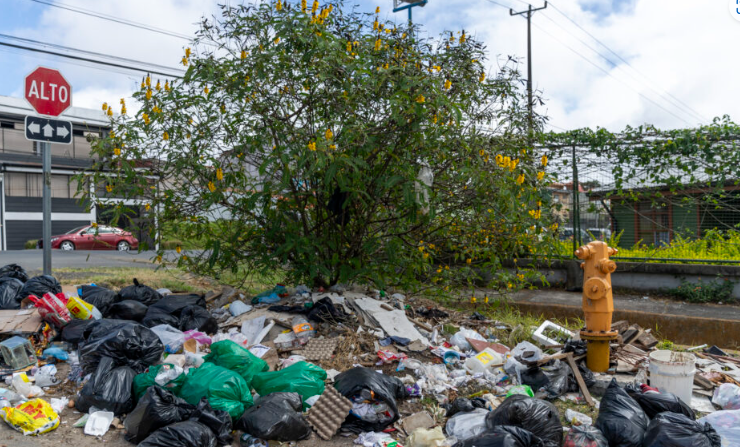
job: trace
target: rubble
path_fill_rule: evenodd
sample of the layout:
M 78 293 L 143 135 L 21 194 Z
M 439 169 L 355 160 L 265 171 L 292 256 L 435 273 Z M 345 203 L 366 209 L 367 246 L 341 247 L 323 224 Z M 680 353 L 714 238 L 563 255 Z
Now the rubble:
M 466 312 L 442 308 L 416 297 L 343 286 L 329 291 L 278 285 L 253 297 L 229 287 L 202 296 L 159 290 L 137 282 L 119 291 L 84 284 L 55 293 L 57 280 L 37 278 L 32 285 L 40 295 L 18 301 L 21 308 L 0 310 L 1 377 L 6 377 L 7 388 L 0 385 L 0 414 L 12 427 L 48 437 L 61 420 L 97 436 L 126 432 L 127 440 L 144 446 L 223 445 L 231 441 L 233 431 L 252 445 L 347 437 L 347 443 L 379 447 L 393 444 L 420 447 L 488 445 L 602 447 L 608 445 L 641 445 L 646 436 L 664 439 L 675 430 L 675 438 L 715 441 L 710 429 L 697 428 L 708 423 L 719 439 L 735 439 L 735 427 L 726 422 L 740 420 L 740 360 L 716 347 L 700 346 L 689 350 L 695 357 L 694 393 L 690 402 L 668 389 L 649 388 L 651 355 L 661 349 L 652 332 L 627 321 L 613 322 L 609 371 L 596 374 L 586 367 L 586 342 L 579 339 L 579 332 L 550 321 L 528 328 L 496 321 L 482 308 Z M 35 401 L 46 415 L 47 424 L 37 427 L 7 416 Z M 661 414 L 681 415 L 660 419 Z

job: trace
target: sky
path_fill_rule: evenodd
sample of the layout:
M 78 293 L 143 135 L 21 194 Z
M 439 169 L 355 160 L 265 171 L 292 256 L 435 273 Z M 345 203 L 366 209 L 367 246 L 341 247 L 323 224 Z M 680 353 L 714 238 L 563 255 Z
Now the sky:
M 740 102 L 726 90 L 724 82 L 740 65 L 734 45 L 740 32 L 740 14 L 733 14 L 735 0 L 554 0 L 543 10 L 535 12 L 532 19 L 533 83 L 546 102 L 537 111 L 549 117 L 548 129 L 559 130 L 600 126 L 613 131 L 649 123 L 665 129 L 695 126 L 725 114 L 740 118 Z M 20 37 L 177 68 L 187 40 L 57 8 L 31 0 L 0 0 L 0 42 L 16 42 L 5 36 Z M 522 16 L 510 17 L 508 6 L 518 11 L 528 8 L 525 0 L 429 0 L 427 6 L 414 8 L 413 17 L 431 35 L 464 29 L 487 46 L 491 71 L 507 56 L 518 57 L 526 74 L 526 21 Z M 59 69 L 73 86 L 73 106 L 99 108 L 103 102 L 116 103 L 136 90 L 143 74 L 116 69 L 102 69 L 94 65 L 0 46 L 0 95 L 22 97 L 23 77 L 39 65 Z M 218 3 L 236 4 L 246 0 L 40 0 L 44 3 L 68 5 L 192 37 L 202 18 L 218 13 Z M 380 5 L 382 17 L 402 23 L 407 17 L 406 12 L 392 13 L 392 0 L 345 0 L 371 12 Z M 545 2 L 535 1 L 533 7 L 541 7 Z

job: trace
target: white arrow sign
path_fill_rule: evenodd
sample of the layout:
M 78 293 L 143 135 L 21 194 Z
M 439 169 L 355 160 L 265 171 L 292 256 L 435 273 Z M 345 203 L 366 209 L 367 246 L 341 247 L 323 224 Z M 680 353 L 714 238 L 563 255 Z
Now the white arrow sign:
M 32 134 L 36 134 L 40 132 L 40 127 L 38 123 L 33 123 L 28 126 L 28 128 Z
M 62 137 L 66 137 L 69 133 L 70 132 L 66 129 L 67 128 L 63 126 L 61 127 L 57 127 L 57 135 Z
M 49 124 L 47 123 L 44 127 L 43 125 L 44 136 L 47 137 L 52 137 L 54 128 Z

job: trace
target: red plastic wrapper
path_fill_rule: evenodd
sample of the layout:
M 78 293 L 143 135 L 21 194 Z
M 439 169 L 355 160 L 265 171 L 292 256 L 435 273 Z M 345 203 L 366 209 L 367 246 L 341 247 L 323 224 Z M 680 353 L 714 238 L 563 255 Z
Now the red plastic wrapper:
M 66 306 L 67 300 L 64 294 L 60 293 L 56 295 L 47 292 L 40 299 L 32 295 L 28 297 L 39 310 L 39 313 L 42 319 L 52 324 L 58 328 L 61 328 L 68 324 L 72 320 L 72 316 Z

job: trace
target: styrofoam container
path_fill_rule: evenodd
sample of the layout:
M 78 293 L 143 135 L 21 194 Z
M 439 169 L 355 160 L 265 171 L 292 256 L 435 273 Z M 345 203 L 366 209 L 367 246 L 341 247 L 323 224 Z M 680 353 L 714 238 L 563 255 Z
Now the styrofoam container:
M 501 366 L 504 362 L 503 356 L 489 348 L 487 348 L 474 356 L 468 358 L 465 362 L 465 368 L 474 373 L 492 372 L 496 368 Z
M 668 350 L 658 350 L 650 353 L 649 358 L 650 385 L 658 389 L 662 392 L 669 392 L 677 396 L 688 405 L 691 403 L 694 376 L 696 371 L 695 366 L 695 355 L 683 352 L 675 352 Z

